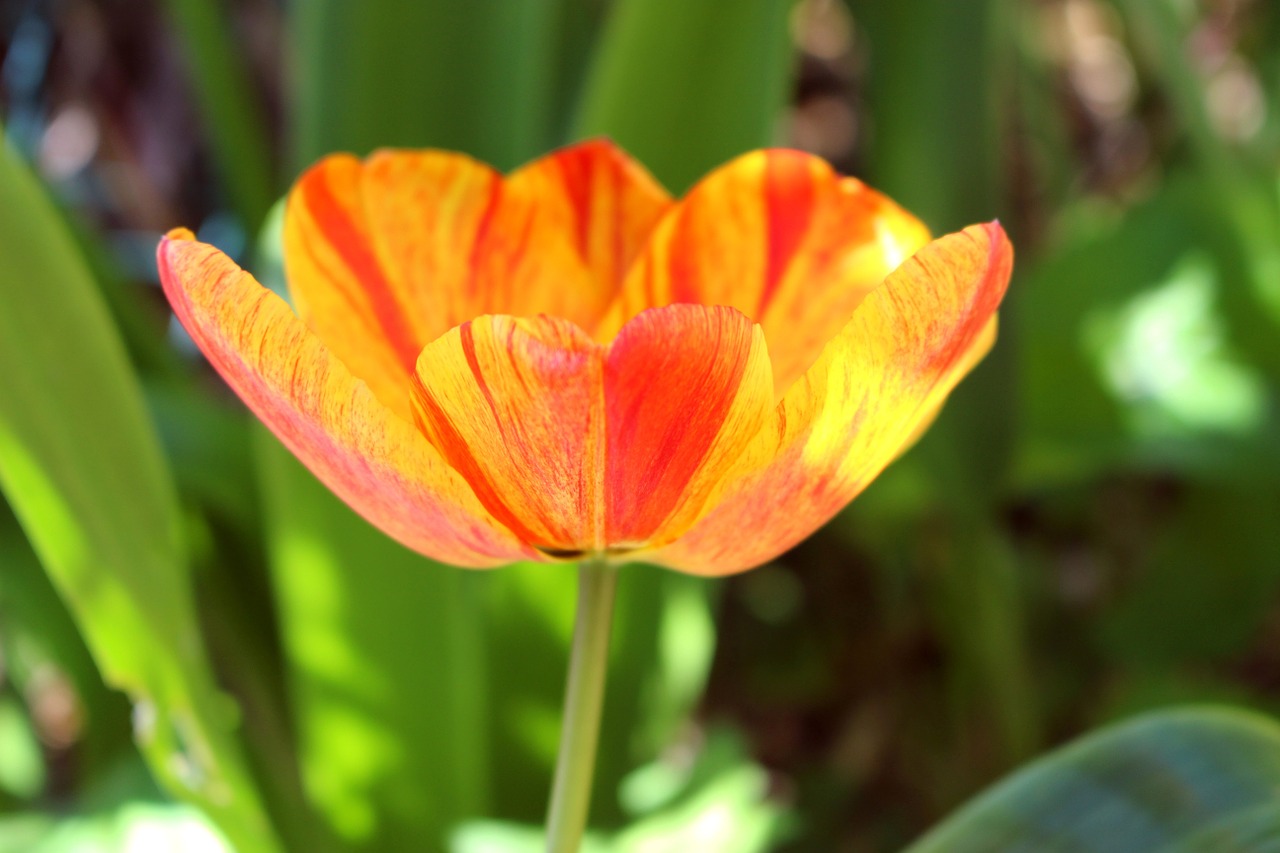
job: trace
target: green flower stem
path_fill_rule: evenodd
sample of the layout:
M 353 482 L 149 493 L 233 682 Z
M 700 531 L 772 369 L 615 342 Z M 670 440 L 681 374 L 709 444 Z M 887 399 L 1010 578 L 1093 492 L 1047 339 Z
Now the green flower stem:
M 586 559 L 579 566 L 579 597 L 572 644 L 559 753 L 547 821 L 547 853 L 577 853 L 587 823 L 607 669 L 609 644 L 617 581 L 617 569 L 601 559 Z

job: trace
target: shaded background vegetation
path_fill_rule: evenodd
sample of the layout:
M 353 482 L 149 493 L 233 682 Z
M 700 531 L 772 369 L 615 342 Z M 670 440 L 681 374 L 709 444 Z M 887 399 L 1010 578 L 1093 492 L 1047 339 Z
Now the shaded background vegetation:
M 701 792 L 781 850 L 896 850 L 993 779 L 1062 740 L 1138 709 L 1212 700 L 1280 712 L 1280 422 L 1280 5 L 1262 0 L 798 0 L 629 0 L 277 2 L 266 0 L 3 0 L 0 4 L 0 101 L 10 143 L 33 163 L 79 236 L 143 386 L 178 488 L 202 631 L 220 686 L 237 699 L 248 766 L 289 849 L 403 850 L 466 817 L 538 822 L 554 748 L 573 585 L 569 573 L 524 566 L 484 576 L 434 567 L 373 533 L 313 482 L 238 406 L 174 326 L 155 285 L 154 244 L 164 229 L 186 223 L 270 280 L 277 261 L 270 211 L 298 169 L 329 150 L 425 144 L 466 150 L 506 170 L 573 138 L 606 132 L 638 155 L 675 192 L 738 151 L 774 142 L 809 149 L 892 195 L 940 233 L 999 216 L 1020 253 L 997 349 L 959 390 L 929 435 L 823 531 L 769 567 L 713 584 L 637 568 L 624 579 L 595 813 L 600 827 L 623 827 Z M 27 850 L 62 831 L 65 845 L 125 831 L 123 814 L 164 804 L 133 744 L 129 703 L 104 685 L 78 629 L 11 516 L 0 522 L 0 850 Z

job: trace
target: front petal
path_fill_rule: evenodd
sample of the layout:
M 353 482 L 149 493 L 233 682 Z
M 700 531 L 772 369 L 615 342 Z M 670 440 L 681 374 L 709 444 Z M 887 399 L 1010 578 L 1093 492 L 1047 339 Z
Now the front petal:
M 1012 248 L 999 224 L 977 225 L 932 242 L 910 259 L 864 301 L 852 319 L 778 405 L 774 423 L 765 427 L 714 497 L 714 508 L 696 523 L 685 536 L 645 558 L 693 574 L 723 575 L 759 565 L 798 543 L 852 500 L 917 434 L 938 409 L 950 391 L 989 348 L 994 338 L 995 312 L 1007 286 L 1012 266 Z
M 444 562 L 471 567 L 493 566 L 527 558 L 531 551 L 485 511 L 468 486 L 413 427 L 383 406 L 364 383 L 354 377 L 282 302 L 215 248 L 194 241 L 189 231 L 174 231 L 159 244 L 158 259 L 162 283 L 176 315 L 212 364 L 249 407 L 310 470 L 363 517 L 406 546 Z
M 528 543 L 553 557 L 595 550 L 601 538 L 602 398 L 603 350 L 573 323 L 552 317 L 520 318 L 499 315 L 480 317 L 451 330 L 424 348 L 418 361 L 414 385 L 415 409 L 420 430 L 468 481 L 485 508 Z
M 860 182 L 837 176 L 823 160 L 801 152 L 777 149 L 746 154 L 710 174 L 667 214 L 638 258 L 595 337 L 606 341 L 631 317 L 648 306 L 676 303 L 719 304 L 733 306 L 762 325 L 769 343 L 776 392 L 782 393 L 816 360 L 824 345 L 845 325 L 862 299 L 905 259 L 928 241 L 928 232 L 918 220 Z
M 419 425 L 426 436 L 470 483 L 482 504 L 520 537 L 551 557 L 574 557 L 585 553 L 630 551 L 673 539 L 699 516 L 716 485 L 771 414 L 773 395 L 762 330 L 732 308 L 682 305 L 644 312 L 627 325 L 607 349 L 576 326 L 558 318 L 485 316 L 450 331 L 424 349 L 418 364 L 415 397 Z

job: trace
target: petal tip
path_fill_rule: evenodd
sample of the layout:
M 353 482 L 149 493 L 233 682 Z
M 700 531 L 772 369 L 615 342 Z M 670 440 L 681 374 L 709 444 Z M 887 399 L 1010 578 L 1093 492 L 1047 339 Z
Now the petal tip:
M 1005 250 L 1012 250 L 1012 245 L 1009 237 L 1000 220 L 997 218 L 983 224 L 989 239 L 994 247 L 999 247 Z
M 166 232 L 161 241 L 162 246 L 168 242 L 192 242 L 196 240 L 195 235 L 189 228 L 183 227 L 176 227 Z

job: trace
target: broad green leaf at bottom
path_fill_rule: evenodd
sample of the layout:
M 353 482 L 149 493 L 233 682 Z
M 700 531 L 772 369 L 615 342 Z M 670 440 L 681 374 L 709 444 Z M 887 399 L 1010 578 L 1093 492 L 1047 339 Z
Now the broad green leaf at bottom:
M 986 791 L 909 848 L 906 853 L 1259 853 L 1280 850 L 1280 725 L 1268 718 L 1239 710 L 1195 708 L 1154 713 L 1094 733 L 1045 757 Z

